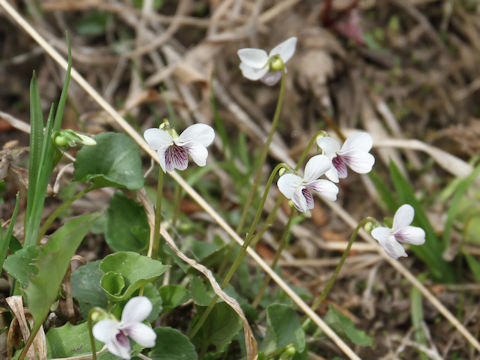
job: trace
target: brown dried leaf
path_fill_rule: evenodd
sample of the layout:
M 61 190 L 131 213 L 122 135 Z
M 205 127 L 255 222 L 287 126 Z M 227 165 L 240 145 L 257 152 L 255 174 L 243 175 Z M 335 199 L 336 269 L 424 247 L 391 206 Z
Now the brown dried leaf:
M 20 328 L 25 344 L 30 336 L 29 326 L 27 323 L 27 317 L 31 327 L 33 326 L 33 318 L 30 313 L 24 310 L 23 304 L 23 300 L 22 296 L 14 296 L 6 298 L 6 300 L 11 309 L 14 314 Z M 30 347 L 27 353 L 27 359 L 33 359 L 46 360 L 47 358 L 46 340 L 44 330 L 41 326 L 33 341 L 33 347 Z M 35 358 L 35 354 L 37 355 Z

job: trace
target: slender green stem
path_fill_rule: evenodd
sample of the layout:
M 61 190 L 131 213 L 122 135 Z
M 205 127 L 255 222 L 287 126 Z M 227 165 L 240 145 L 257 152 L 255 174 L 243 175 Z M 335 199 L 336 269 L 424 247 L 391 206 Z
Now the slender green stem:
M 181 187 L 179 184 L 176 184 L 176 187 L 174 197 L 174 209 L 172 219 L 172 227 L 175 227 L 178 217 L 181 199 L 182 188 Z
M 271 128 L 261 154 L 259 160 L 253 184 L 248 195 L 246 202 L 244 206 L 240 221 L 237 227 L 236 231 L 239 235 L 243 229 L 243 228 L 251 203 L 256 192 L 259 184 L 262 173 L 262 169 L 266 159 L 271 142 L 279 121 L 281 110 L 283 103 L 285 92 L 285 86 L 286 80 L 285 71 L 286 70 L 282 69 L 282 75 L 279 96 L 274 115 L 272 122 Z
M 243 245 L 243 253 L 238 256 L 243 258 L 245 254 L 248 247 L 252 242 L 254 238 L 254 232 L 260 220 L 263 210 L 264 205 L 266 201 L 268 194 L 274 179 L 277 173 L 283 168 L 289 169 L 287 165 L 282 162 L 275 167 L 271 173 L 266 185 L 262 198 L 257 210 L 254 221 L 252 223 L 246 235 L 246 239 Z M 226 266 L 233 253 L 234 247 L 232 246 L 220 267 L 219 274 L 223 275 Z M 228 272 L 230 273 L 233 267 L 233 264 Z
M 48 229 L 55 219 L 67 208 L 75 201 L 83 196 L 95 188 L 93 185 L 89 187 L 78 193 L 71 198 L 66 201 L 57 208 L 55 210 L 46 220 L 40 229 L 37 239 L 37 245 L 40 241 L 45 234 Z
M 157 194 L 155 212 L 154 233 L 154 237 L 152 251 L 152 259 L 163 258 L 163 247 L 161 243 L 160 228 L 162 218 L 161 215 L 161 210 L 163 194 L 163 185 L 164 175 L 163 171 L 161 167 L 159 167 L 158 177 Z
M 280 241 L 280 245 L 275 254 L 271 267 L 274 270 L 277 265 L 279 260 L 282 252 L 287 246 L 289 238 L 290 233 L 290 229 L 292 225 L 293 219 L 296 213 L 295 209 L 291 209 L 288 221 L 283 231 Z M 256 308 L 260 302 L 267 287 L 270 281 L 270 277 L 266 276 L 260 289 L 257 295 L 252 304 L 253 307 Z
M 314 311 L 319 307 L 326 298 L 331 290 L 345 262 L 353 243 L 357 237 L 359 230 L 365 225 L 370 222 L 377 222 L 372 218 L 368 217 L 361 220 L 350 237 L 349 241 L 345 250 L 343 253 L 339 263 L 337 265 L 333 274 L 322 291 L 322 292 L 310 308 Z M 309 318 L 304 321 L 303 328 L 307 327 L 310 322 Z
M 272 184 L 277 174 L 282 168 L 286 169 L 290 168 L 285 164 L 280 162 L 273 170 L 270 175 L 268 180 L 260 203 L 257 209 L 257 212 L 253 221 L 247 233 L 246 237 L 247 239 L 252 238 L 254 232 L 260 220 L 267 197 Z M 243 246 L 245 250 L 249 245 L 248 241 L 245 241 Z
M 297 163 L 295 170 L 299 170 L 309 153 L 310 150 L 319 135 L 326 134 L 325 131 L 321 130 L 320 130 L 312 137 L 303 152 Z
M 96 354 L 95 339 L 93 335 L 93 322 L 92 317 L 93 313 L 97 311 L 96 308 L 92 308 L 89 312 L 88 316 L 88 320 L 89 334 L 91 346 L 92 356 L 92 360 L 96 360 L 97 358 Z
M 23 360 L 27 354 L 28 350 L 32 344 L 36 335 L 36 333 L 34 334 L 30 334 L 30 335 L 23 349 L 18 358 L 18 360 Z

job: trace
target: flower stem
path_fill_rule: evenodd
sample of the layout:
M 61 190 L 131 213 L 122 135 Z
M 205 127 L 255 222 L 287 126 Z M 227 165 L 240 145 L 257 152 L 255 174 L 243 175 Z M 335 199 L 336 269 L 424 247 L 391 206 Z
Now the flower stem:
M 271 267 L 274 270 L 280 258 L 282 252 L 286 247 L 289 241 L 290 229 L 292 225 L 292 221 L 296 213 L 295 209 L 291 209 L 288 221 L 285 227 L 280 240 L 280 245 L 275 254 Z M 253 307 L 256 308 L 260 302 L 267 287 L 270 281 L 270 277 L 268 275 L 264 280 L 264 281 L 257 295 L 252 304 Z
M 296 166 L 295 169 L 295 170 L 299 170 L 309 153 L 310 150 L 312 146 L 318 137 L 319 135 L 326 134 L 326 132 L 322 130 L 321 130 L 316 133 L 315 134 L 310 140 L 298 161 Z
M 311 307 L 314 312 L 322 303 L 326 298 L 331 290 L 345 262 L 353 243 L 357 237 L 359 230 L 369 222 L 375 222 L 376 220 L 370 217 L 368 217 L 361 220 L 350 237 L 349 241 L 345 250 L 343 253 L 339 263 L 337 265 L 333 274 L 319 296 L 315 301 Z M 304 330 L 311 323 L 309 318 L 304 321 L 303 326 Z
M 37 240 L 37 244 L 39 244 L 41 239 L 45 234 L 48 229 L 55 219 L 69 206 L 75 201 L 83 196 L 95 188 L 93 185 L 89 187 L 78 193 L 63 203 L 57 208 L 55 210 L 46 220 L 40 229 L 38 235 Z
M 92 308 L 89 312 L 88 318 L 88 322 L 89 334 L 91 346 L 92 356 L 92 360 L 96 360 L 97 358 L 96 354 L 95 341 L 93 334 L 93 322 L 92 317 L 93 313 L 97 311 L 96 308 Z
M 262 173 L 262 169 L 265 162 L 272 139 L 279 121 L 281 109 L 282 108 L 285 92 L 285 88 L 286 78 L 285 69 L 282 69 L 282 75 L 279 96 L 276 107 L 270 131 L 267 138 L 266 142 L 262 150 L 259 161 L 255 176 L 254 181 L 249 193 L 245 204 L 243 210 L 240 221 L 237 227 L 236 231 L 239 235 L 243 229 L 250 206 L 259 184 Z
M 178 217 L 178 215 L 180 207 L 181 197 L 182 189 L 180 185 L 176 184 L 176 187 L 174 197 L 174 207 L 172 219 L 172 227 L 175 228 Z
M 276 174 L 283 168 L 289 168 L 286 164 L 280 162 L 274 169 L 270 175 L 262 198 L 257 211 L 254 221 L 250 227 L 240 253 L 238 255 L 228 271 L 221 285 L 223 290 L 229 283 L 235 272 L 246 254 L 248 248 L 254 239 L 258 239 L 259 238 L 253 235 L 260 219 L 267 196 Z M 193 338 L 204 323 L 214 306 L 218 298 L 218 294 L 212 300 L 194 327 L 189 333 L 189 337 Z M 233 249 L 231 247 L 231 252 L 226 256 L 229 258 Z
M 239 253 L 239 257 L 243 258 L 249 245 L 251 244 L 253 239 L 258 239 L 258 237 L 254 237 L 254 232 L 259 222 L 268 193 L 275 177 L 277 173 L 280 169 L 284 168 L 288 169 L 288 165 L 281 163 L 275 167 L 270 176 L 265 187 L 264 194 L 259 205 L 256 213 L 255 218 L 250 227 L 246 235 L 246 239 L 243 245 L 243 255 Z M 227 264 L 233 253 L 234 248 L 235 247 L 231 246 L 228 253 L 220 267 L 219 274 L 222 275 Z M 232 272 L 233 264 L 229 271 L 229 273 Z M 228 278 L 228 274 L 227 272 L 226 278 Z M 237 269 L 235 268 L 233 272 Z M 228 284 L 230 277 L 227 283 Z
M 154 237 L 152 251 L 152 259 L 164 258 L 163 248 L 163 244 L 161 244 L 160 229 L 161 221 L 162 219 L 161 214 L 161 210 L 163 194 L 163 185 L 164 175 L 163 171 L 161 167 L 159 167 L 157 193 L 155 212 L 154 233 Z

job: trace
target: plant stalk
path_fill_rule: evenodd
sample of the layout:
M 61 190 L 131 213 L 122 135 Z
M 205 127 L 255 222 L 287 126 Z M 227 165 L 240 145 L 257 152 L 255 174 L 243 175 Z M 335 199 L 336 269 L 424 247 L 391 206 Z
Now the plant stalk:
M 48 229 L 55 219 L 69 206 L 75 201 L 94 189 L 96 187 L 93 185 L 89 187 L 78 193 L 63 203 L 47 218 L 45 222 L 40 229 L 37 239 L 37 244 L 39 244 L 42 238 L 45 234 Z
M 290 209 L 290 213 L 288 221 L 285 227 L 280 240 L 280 245 L 277 250 L 274 257 L 271 267 L 274 271 L 277 265 L 281 255 L 283 251 L 287 246 L 289 240 L 290 230 L 296 212 L 294 209 Z M 269 276 L 266 276 L 258 293 L 252 304 L 253 307 L 256 308 L 260 302 L 267 287 L 270 281 L 271 280 Z
M 274 115 L 272 122 L 271 128 L 264 146 L 261 153 L 258 165 L 253 184 L 248 195 L 241 217 L 240 221 L 237 227 L 236 232 L 239 234 L 241 234 L 251 203 L 256 192 L 259 184 L 262 173 L 263 166 L 265 163 L 269 148 L 279 121 L 281 111 L 283 104 L 285 92 L 286 75 L 285 70 L 283 67 L 279 96 Z
M 368 217 L 361 220 L 350 237 L 346 248 L 342 255 L 340 261 L 337 265 L 333 274 L 322 291 L 322 292 L 310 308 L 314 311 L 319 307 L 326 298 L 331 290 L 345 262 L 353 243 L 357 237 L 359 230 L 369 222 L 375 222 L 376 220 L 370 217 Z M 311 323 L 309 318 L 304 321 L 303 326 L 304 330 Z
M 157 192 L 155 211 L 154 233 L 154 237 L 152 250 L 152 254 L 151 258 L 154 259 L 163 258 L 164 253 L 163 252 L 163 242 L 161 245 L 160 227 L 162 218 L 161 213 L 162 202 L 163 194 L 163 189 L 164 175 L 163 171 L 161 167 L 159 167 L 158 177 Z

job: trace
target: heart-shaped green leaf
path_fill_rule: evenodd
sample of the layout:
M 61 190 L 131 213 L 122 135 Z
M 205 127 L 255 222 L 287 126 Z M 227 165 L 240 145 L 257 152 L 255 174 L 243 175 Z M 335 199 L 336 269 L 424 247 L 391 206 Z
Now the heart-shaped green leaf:
M 116 287 L 103 287 L 108 297 L 114 301 L 120 301 L 127 300 L 136 290 L 161 276 L 169 266 L 163 264 L 159 261 L 138 254 L 133 252 L 119 252 L 106 256 L 100 264 L 100 269 L 104 275 L 102 278 L 102 285 L 105 277 L 110 277 L 109 272 L 116 273 L 123 278 L 125 285 L 119 294 Z
M 162 299 L 164 310 L 170 310 L 182 304 L 189 299 L 189 293 L 185 287 L 178 285 L 171 284 L 169 285 L 162 286 L 159 290 L 160 295 Z
M 114 251 L 131 251 L 140 252 L 146 249 L 149 243 L 149 224 L 143 206 L 137 203 L 126 196 L 121 191 L 117 191 L 111 200 L 110 205 L 107 211 L 106 222 L 105 237 L 108 244 Z
M 272 304 L 267 307 L 267 334 L 261 346 L 262 352 L 267 353 L 286 346 L 290 344 L 294 345 L 297 352 L 301 354 L 304 350 L 306 345 L 305 338 L 305 334 L 300 322 L 296 313 L 290 306 L 283 304 Z
M 154 330 L 157 335 L 156 344 L 149 354 L 150 357 L 155 360 L 197 360 L 198 358 L 194 345 L 190 342 L 189 338 L 177 330 L 169 327 L 161 327 Z
M 140 189 L 144 184 L 141 162 L 140 152 L 138 147 L 134 141 L 126 135 L 121 133 L 110 133 L 106 132 L 95 136 L 96 145 L 92 146 L 85 146 L 77 153 L 77 157 L 75 162 L 74 181 L 90 182 L 94 183 L 97 187 L 115 187 L 126 188 L 132 190 Z
M 108 300 L 100 284 L 103 273 L 99 270 L 100 261 L 94 261 L 80 267 L 72 273 L 71 277 L 72 295 L 78 301 L 82 315 L 86 318 L 90 309 L 96 306 L 106 309 Z

